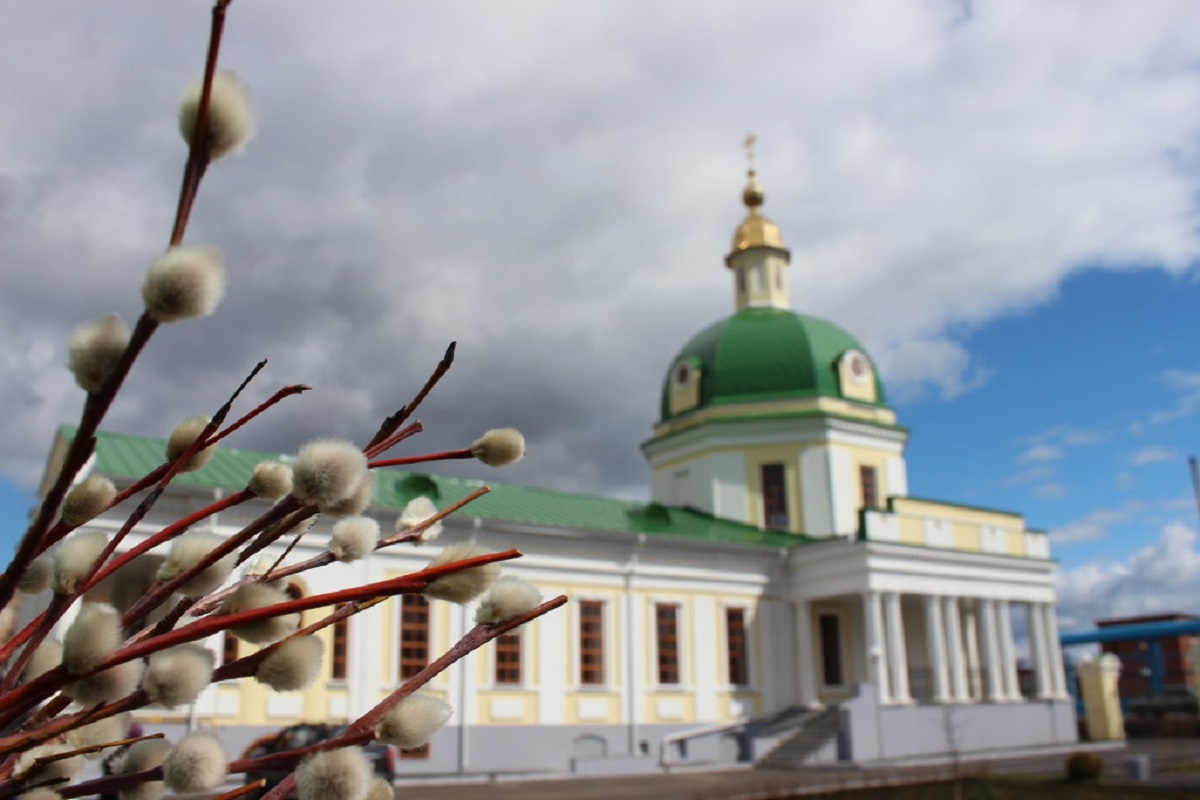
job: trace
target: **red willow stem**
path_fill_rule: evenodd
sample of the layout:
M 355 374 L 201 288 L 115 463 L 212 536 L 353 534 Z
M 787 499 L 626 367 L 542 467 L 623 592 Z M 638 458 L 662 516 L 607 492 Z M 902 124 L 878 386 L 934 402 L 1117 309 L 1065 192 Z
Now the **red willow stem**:
M 364 453 L 370 458 L 374 455 L 379 455 L 393 447 L 400 442 L 424 431 L 423 424 L 419 421 L 415 421 L 387 437 L 376 445 L 364 449 Z
M 49 629 L 86 590 L 95 584 L 96 575 L 103 570 L 103 566 L 131 529 L 147 515 L 172 479 L 199 452 L 206 447 L 218 428 L 228 416 L 235 401 L 265 366 L 267 361 L 262 359 L 255 366 L 218 410 L 202 431 L 178 457 L 171 461 L 153 489 L 138 505 L 115 535 L 107 543 L 79 586 L 64 602 L 50 608 L 39 618 L 40 624 L 33 636 L 26 637 L 29 641 L 18 662 L 22 665 L 28 661 L 36 647 L 41 643 Z M 19 676 L 18 670 L 12 669 L 0 685 L 0 690 L 10 690 Z
M 8 693 L 5 698 L 3 725 L 19 718 L 31 707 L 74 680 L 85 678 L 113 667 L 167 648 L 194 641 L 237 626 L 320 607 L 379 597 L 424 591 L 428 584 L 439 577 L 475 567 L 521 557 L 519 550 L 511 549 L 432 567 L 417 572 L 375 583 L 303 598 L 234 614 L 210 615 L 156 637 L 132 643 L 119 649 L 91 670 L 71 676 L 61 665 Z
M 438 365 L 413 400 L 385 420 L 364 450 L 368 457 L 373 457 L 384 450 L 377 449 L 385 441 L 407 420 L 440 380 L 448 371 L 453 364 L 456 348 L 456 342 L 451 342 Z
M 288 385 L 279 390 L 270 398 L 240 418 L 231 425 L 205 441 L 204 447 L 216 444 L 287 397 L 309 391 L 311 387 L 301 384 Z M 113 508 L 139 492 L 155 484 L 169 467 L 169 463 L 164 463 L 128 487 L 120 491 L 106 510 Z M 68 528 L 67 532 L 74 528 Z
M 209 553 L 192 567 L 171 580 L 156 584 L 123 615 L 122 624 L 127 626 L 131 625 L 151 609 L 155 607 L 167 597 L 174 593 L 179 585 L 234 551 L 259 532 L 298 508 L 302 507 L 300 501 L 293 498 L 286 498 L 278 503 L 252 523 L 234 535 L 220 543 Z
M 477 626 L 465 634 L 457 643 L 345 729 L 341 737 L 321 742 L 306 748 L 266 757 L 236 761 L 229 763 L 229 772 L 253 771 L 268 764 L 260 763 L 272 758 L 287 756 L 281 763 L 285 766 L 296 763 L 310 753 L 364 743 L 374 738 L 374 729 L 394 706 L 461 658 L 503 634 L 566 604 L 569 599 L 564 595 L 560 595 L 528 612 L 500 623 Z M 293 790 L 295 782 L 294 771 L 263 796 L 260 800 L 282 800 Z
M 193 204 L 209 160 L 208 121 L 212 84 L 215 73 L 224 25 L 226 8 L 231 0 L 217 0 L 213 7 L 209 42 L 206 59 L 204 76 L 189 148 L 189 154 L 181 185 L 175 220 L 170 239 L 170 246 L 177 246 L 182 242 Z
M 137 357 L 160 324 L 143 311 L 136 323 L 128 344 L 112 375 L 98 393 L 88 393 L 76 435 L 65 457 L 59 475 L 44 500 L 34 521 L 28 529 L 10 566 L 0 578 L 0 608 L 6 606 L 13 597 L 17 579 L 34 559 L 75 476 L 94 452 L 95 434 Z M 182 241 L 199 183 L 203 168 L 195 169 L 201 162 L 201 143 L 207 120 L 212 78 L 214 73 L 224 24 L 225 10 L 231 0 L 218 0 L 213 9 L 213 17 L 203 86 L 178 205 L 170 242 L 173 247 Z
M 148 705 L 149 699 L 144 690 L 138 689 L 126 697 L 98 706 L 87 708 L 70 715 L 55 718 L 48 724 L 36 729 L 21 732 L 0 739 L 0 755 L 21 751 L 45 742 L 74 728 Z M 214 684 L 228 680 L 246 678 L 253 675 L 262 661 L 290 638 L 314 634 L 340 620 L 366 610 L 384 601 L 384 596 L 340 605 L 333 612 L 301 629 L 286 638 L 240 658 L 215 668 L 210 682 Z M 41 722 L 35 717 L 35 722 Z
M 410 528 L 385 537 L 380 540 L 375 549 L 380 549 L 409 539 L 411 533 L 424 531 L 428 527 L 441 520 L 482 496 L 490 492 L 491 488 L 487 486 L 483 486 L 447 507 L 423 522 Z
M 367 465 L 371 468 L 378 468 L 400 466 L 435 461 L 473 458 L 473 454 L 470 448 L 461 449 L 421 455 L 373 461 Z

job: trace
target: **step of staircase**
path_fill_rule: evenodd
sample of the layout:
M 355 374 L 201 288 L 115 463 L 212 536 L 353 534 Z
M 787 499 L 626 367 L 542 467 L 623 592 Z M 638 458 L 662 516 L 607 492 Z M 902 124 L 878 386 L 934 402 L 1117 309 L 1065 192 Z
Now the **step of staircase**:
M 839 709 L 835 706 L 826 709 L 807 719 L 797 731 L 774 748 L 756 764 L 756 768 L 774 770 L 795 770 L 802 769 L 810 757 L 838 735 L 839 723 Z

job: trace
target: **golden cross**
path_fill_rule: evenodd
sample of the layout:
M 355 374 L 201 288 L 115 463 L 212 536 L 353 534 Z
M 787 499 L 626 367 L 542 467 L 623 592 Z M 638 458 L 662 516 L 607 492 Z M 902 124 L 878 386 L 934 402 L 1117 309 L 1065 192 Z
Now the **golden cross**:
M 756 137 L 752 132 L 748 132 L 744 140 L 742 145 L 746 152 L 749 172 L 754 172 L 754 147 L 757 141 Z

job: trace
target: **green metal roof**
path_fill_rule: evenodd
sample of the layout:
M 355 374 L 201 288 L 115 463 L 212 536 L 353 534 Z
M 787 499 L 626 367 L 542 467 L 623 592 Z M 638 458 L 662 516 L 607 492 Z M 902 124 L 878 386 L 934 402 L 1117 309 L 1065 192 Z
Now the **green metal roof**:
M 809 540 L 785 532 L 770 531 L 714 517 L 692 509 L 506 484 L 448 477 L 391 469 L 374 469 L 376 485 L 373 507 L 398 510 L 417 495 L 426 495 L 440 507 L 448 506 L 486 484 L 492 490 L 455 514 L 461 517 L 477 517 L 513 523 L 571 529 L 594 530 L 776 548 L 800 545 Z M 94 471 L 118 478 L 138 479 L 164 462 L 165 442 L 159 439 L 103 432 L 98 433 Z M 174 483 L 236 491 L 245 487 L 255 465 L 264 460 L 287 460 L 288 456 L 221 447 L 205 468 L 176 476 Z M 60 431 L 69 440 L 75 435 L 75 426 L 62 426 Z
M 829 322 L 787 310 L 770 308 L 747 308 L 709 326 L 692 338 L 672 361 L 663 385 L 661 404 L 661 419 L 670 418 L 668 401 L 672 369 L 682 358 L 701 367 L 700 407 L 723 403 L 753 402 L 773 399 L 823 396 L 841 398 L 836 361 L 849 349 L 865 350 L 850 334 Z M 875 368 L 877 405 L 885 405 L 883 387 Z

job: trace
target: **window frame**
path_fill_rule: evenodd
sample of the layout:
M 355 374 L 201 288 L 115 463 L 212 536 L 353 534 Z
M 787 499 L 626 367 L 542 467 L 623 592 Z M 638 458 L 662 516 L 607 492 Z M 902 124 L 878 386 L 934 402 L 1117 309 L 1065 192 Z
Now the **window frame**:
M 684 686 L 683 661 L 681 657 L 682 604 L 677 601 L 662 600 L 653 602 L 654 659 L 652 666 L 656 686 L 675 688 Z M 675 680 L 664 680 L 664 644 L 669 644 Z M 672 626 L 673 630 L 669 638 L 664 637 L 662 612 L 669 609 L 673 612 Z
M 610 671 L 608 661 L 608 601 L 598 598 L 576 598 L 576 606 L 579 610 L 576 626 L 577 660 L 577 676 L 578 684 L 581 688 L 590 689 L 608 687 Z M 588 609 L 597 609 L 598 615 L 597 630 L 591 634 L 596 637 L 596 646 L 589 648 L 587 642 L 589 632 L 586 628 L 587 622 L 586 618 Z M 592 680 L 588 680 L 588 667 L 585 663 L 585 654 L 591 652 L 597 656 L 594 669 L 598 669 L 598 676 Z
M 880 495 L 879 490 L 879 470 L 873 465 L 859 464 L 859 484 L 861 507 L 870 509 L 879 508 Z
M 492 642 L 492 682 L 494 687 L 505 688 L 521 687 L 525 685 L 525 649 L 523 639 L 523 627 L 518 627 L 495 638 Z M 504 670 L 515 670 L 515 676 L 507 674 Z M 515 658 L 508 658 L 515 653 Z
M 759 464 L 759 484 L 762 507 L 762 527 L 767 530 L 789 530 L 791 523 L 788 495 L 787 465 L 782 462 L 771 462 Z
M 742 689 L 754 686 L 750 641 L 753 624 L 750 610 L 746 605 L 723 605 L 724 628 L 725 676 L 729 686 Z M 734 628 L 731 624 L 731 617 L 734 613 L 738 615 L 740 629 L 738 641 L 739 652 L 735 652 Z M 741 664 L 740 676 L 734 672 L 735 655 Z M 739 676 L 742 680 L 736 680 Z
M 343 682 L 348 681 L 350 653 L 350 619 L 346 617 L 335 621 L 330 628 L 331 632 L 330 657 L 330 680 L 336 682 Z
M 433 606 L 422 593 L 401 594 L 396 604 L 397 612 L 397 639 L 394 655 L 396 660 L 395 675 L 398 683 L 403 683 L 429 664 L 432 647 L 433 625 Z M 424 655 L 420 665 L 415 657 L 410 658 L 405 655 L 406 645 L 416 646 L 417 642 L 407 642 L 405 637 L 410 628 L 410 621 L 406 620 L 408 612 L 418 613 L 416 609 L 423 609 L 423 620 L 418 620 L 417 632 L 423 629 L 424 637 L 423 645 Z M 412 674 L 406 675 L 406 668 L 411 668 Z

